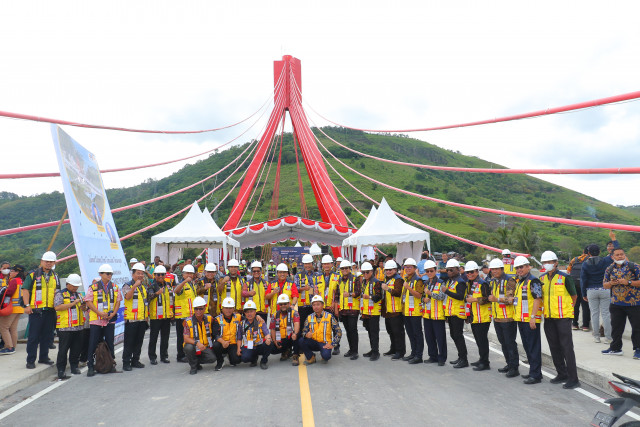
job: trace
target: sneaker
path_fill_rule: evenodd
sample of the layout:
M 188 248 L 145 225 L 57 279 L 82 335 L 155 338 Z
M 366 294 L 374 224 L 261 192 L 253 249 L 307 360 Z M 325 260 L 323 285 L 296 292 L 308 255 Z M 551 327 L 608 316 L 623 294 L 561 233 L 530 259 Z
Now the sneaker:
M 15 352 L 15 348 L 2 348 L 4 349 L 0 350 L 0 355 L 5 355 L 14 354 Z
M 640 359 L 640 349 L 635 349 L 634 353 L 633 358 L 637 360 Z
M 594 336 L 594 342 L 596 343 L 600 343 L 601 341 L 601 340 L 600 336 Z
M 584 326 L 580 329 L 582 329 L 582 331 L 587 332 L 591 329 L 588 328 L 590 327 Z
M 579 324 L 573 324 L 572 327 L 573 330 L 578 330 L 580 329 L 578 325 Z
M 601 343 L 608 344 L 606 345 L 611 344 L 612 340 L 611 338 L 605 338 L 601 341 L 603 342 Z
M 609 348 L 610 349 L 603 350 L 601 353 L 604 355 L 610 355 L 621 356 L 623 355 L 623 351 L 622 350 L 616 351 Z

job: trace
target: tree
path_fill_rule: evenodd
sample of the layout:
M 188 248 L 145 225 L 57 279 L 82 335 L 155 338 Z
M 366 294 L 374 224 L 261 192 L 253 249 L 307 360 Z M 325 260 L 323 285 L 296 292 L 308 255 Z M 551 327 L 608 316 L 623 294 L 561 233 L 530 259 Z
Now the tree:
M 640 263 L 640 246 L 634 246 L 627 251 L 626 254 L 630 261 L 634 262 L 635 263 Z
M 540 242 L 540 238 L 528 222 L 524 222 L 520 228 L 516 230 L 515 235 L 515 241 L 517 248 L 527 253 L 532 254 L 539 250 Z

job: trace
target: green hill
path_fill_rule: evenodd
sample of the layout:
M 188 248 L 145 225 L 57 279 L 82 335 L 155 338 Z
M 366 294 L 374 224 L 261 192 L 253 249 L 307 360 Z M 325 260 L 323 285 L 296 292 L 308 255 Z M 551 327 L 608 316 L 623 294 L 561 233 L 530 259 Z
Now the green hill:
M 356 155 L 332 143 L 315 130 L 320 139 L 338 158 L 367 175 L 392 185 L 414 192 L 448 200 L 493 208 L 587 220 L 640 224 L 640 215 L 637 210 L 616 207 L 559 186 L 525 175 L 478 174 L 435 171 L 388 164 Z M 594 242 L 603 245 L 608 239 L 607 230 L 584 228 L 506 218 L 507 229 L 500 229 L 500 216 L 450 207 L 403 194 L 378 186 L 355 174 L 333 161 L 334 167 L 362 191 L 377 200 L 386 197 L 392 208 L 404 214 L 442 230 L 481 242 L 539 254 L 542 250 L 553 249 L 564 259 L 577 255 L 585 245 Z M 357 150 L 381 157 L 418 163 L 472 167 L 503 167 L 496 164 L 448 150 L 402 135 L 380 135 L 326 126 L 324 131 L 337 140 Z M 133 187 L 107 190 L 112 209 L 176 190 L 208 176 L 230 162 L 244 149 L 245 144 L 211 156 L 160 180 L 150 180 Z M 0 194 L 0 229 L 60 219 L 65 208 L 64 196 L 58 192 L 22 198 L 7 192 Z M 209 191 L 236 167 L 232 166 L 216 178 L 170 198 L 138 208 L 114 214 L 119 234 L 123 236 L 174 213 Z M 33 266 L 49 243 L 54 232 L 53 228 L 0 237 L 0 258 Z M 292 135 L 284 134 L 279 207 L 279 216 L 300 214 L 298 183 Z M 180 220 L 181 216 L 123 242 L 127 257 L 149 258 L 150 237 L 173 226 Z M 478 258 L 488 252 L 432 232 L 432 249 L 436 251 L 453 250 Z M 276 168 L 275 160 L 253 222 L 268 220 Z M 355 192 L 328 168 L 332 180 L 351 202 L 366 215 L 372 204 Z M 310 218 L 321 219 L 305 170 L 302 166 L 305 197 Z M 242 170 L 199 206 L 212 209 L 240 177 Z M 238 192 L 239 185 L 213 216 L 221 227 L 225 221 Z M 69 225 L 64 225 L 52 249 L 58 252 L 73 240 Z M 625 249 L 640 246 L 640 234 L 620 232 L 618 238 Z M 356 226 L 361 225 L 364 219 L 339 197 L 343 209 Z M 257 191 L 241 223 L 246 226 L 255 206 L 261 186 Z M 65 273 L 77 268 L 77 263 L 73 261 L 59 265 L 60 272 Z M 60 255 L 73 253 L 73 245 Z M 266 172 L 259 186 L 265 182 Z

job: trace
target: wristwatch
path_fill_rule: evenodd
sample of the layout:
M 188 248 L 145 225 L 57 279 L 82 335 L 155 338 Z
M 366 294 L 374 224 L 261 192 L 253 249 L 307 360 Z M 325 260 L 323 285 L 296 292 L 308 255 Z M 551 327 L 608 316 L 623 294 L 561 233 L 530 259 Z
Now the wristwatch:
M 630 278 L 628 281 L 628 285 L 632 285 L 632 281 Z

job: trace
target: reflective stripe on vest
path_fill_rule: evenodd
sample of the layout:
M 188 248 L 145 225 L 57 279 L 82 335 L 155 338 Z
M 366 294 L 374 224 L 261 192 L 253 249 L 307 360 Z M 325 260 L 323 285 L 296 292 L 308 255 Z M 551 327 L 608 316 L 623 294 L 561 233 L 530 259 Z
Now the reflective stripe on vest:
M 124 319 L 131 321 L 141 321 L 146 319 L 148 314 L 147 305 L 147 291 L 143 285 L 134 289 L 133 297 L 128 301 L 125 297 L 124 304 L 125 306 Z M 131 282 L 129 286 L 133 286 Z
M 566 276 L 555 271 L 550 280 L 548 274 L 544 274 L 540 279 L 543 285 L 544 313 L 544 318 L 573 318 L 574 314 L 573 300 L 566 287 Z
M 473 314 L 473 318 L 472 323 L 487 323 L 491 321 L 491 303 L 483 304 L 482 305 L 474 301 L 471 305 L 471 309 Z M 471 292 L 471 296 L 479 299 L 483 297 L 481 290 L 481 284 L 477 282 L 473 282 Z
M 284 316 L 282 311 L 278 311 L 278 315 L 274 317 L 276 322 L 275 328 L 276 336 L 276 341 L 281 341 L 282 337 L 288 338 L 293 332 L 295 312 L 292 308 L 289 308 Z
M 33 286 L 31 290 L 30 307 L 33 308 L 53 308 L 53 305 L 55 293 L 60 287 L 58 276 L 54 272 L 50 272 L 48 280 L 43 273 L 42 268 L 39 268 L 34 271 L 31 274 L 33 278 Z
M 402 302 L 402 296 L 392 296 L 391 293 L 394 290 L 396 278 L 400 278 L 400 276 L 396 274 L 396 276 L 386 280 L 385 284 L 386 283 L 389 288 L 387 291 L 389 293 L 385 295 L 386 303 L 385 301 L 386 309 L 386 313 L 400 313 L 403 311 Z
M 114 310 L 115 306 L 115 301 L 117 301 L 119 289 L 111 282 L 108 282 L 106 288 L 106 293 L 104 290 L 104 283 L 101 281 L 91 286 L 93 293 L 93 304 L 96 310 L 107 313 Z M 101 320 L 93 310 L 90 310 L 89 320 L 92 321 Z
M 252 346 L 256 346 L 262 344 L 265 338 L 264 336 L 263 329 L 264 322 L 261 317 L 257 316 L 251 324 L 245 319 L 241 322 L 242 328 L 242 346 L 247 347 L 251 341 L 252 342 Z
M 196 296 L 196 292 L 193 283 L 185 282 L 182 288 L 180 295 L 176 294 L 175 297 L 175 307 L 174 307 L 176 319 L 183 319 L 194 315 L 192 303 Z
M 204 314 L 203 320 L 201 323 L 196 321 L 195 316 L 185 320 L 189 331 L 189 336 L 196 341 L 200 341 L 204 345 L 208 347 L 210 346 L 208 341 L 211 334 L 210 324 L 213 318 L 208 314 Z M 198 324 L 196 328 L 194 328 L 194 322 L 197 322 Z M 183 348 L 186 343 L 183 342 Z
M 466 296 L 466 291 L 462 300 L 460 300 L 447 296 L 446 301 L 446 316 L 448 317 L 455 316 L 464 319 L 466 318 L 465 305 L 464 297 Z M 456 279 L 448 279 L 445 285 L 447 290 L 455 292 L 459 282 L 457 277 Z
M 423 318 L 434 320 L 444 320 L 446 312 L 445 307 L 445 300 L 438 300 L 432 297 L 423 306 Z M 430 282 L 426 285 L 433 294 L 438 294 L 442 293 L 445 285 L 441 282 L 436 280 L 435 282 Z
M 362 314 L 375 316 L 379 316 L 381 312 L 382 301 L 380 300 L 374 303 L 372 298 L 374 294 L 374 288 L 376 283 L 380 283 L 376 280 L 372 278 L 369 282 L 365 280 L 361 287 L 363 295 L 367 295 L 370 297 L 367 299 L 361 297 L 360 304 Z
M 63 310 L 56 311 L 56 329 L 69 328 L 84 325 L 84 316 L 82 311 L 78 305 L 75 305 L 74 307 Z M 63 300 L 63 304 L 68 304 L 82 298 L 77 292 L 73 294 L 67 289 L 62 292 Z
M 312 339 L 320 343 L 328 343 L 332 342 L 332 333 L 331 316 L 328 312 L 323 312 L 322 317 L 318 320 L 315 313 L 309 315 L 308 320 L 309 332 L 313 333 L 312 334 Z
M 340 299 L 339 310 L 354 310 L 359 311 L 360 305 L 359 298 L 348 296 L 350 297 L 345 297 L 344 294 L 346 292 L 353 293 L 355 286 L 355 278 L 351 275 L 346 282 L 341 278 L 339 284 Z
M 287 280 L 283 284 L 283 286 L 280 286 L 280 282 L 275 282 L 273 285 L 280 288 L 277 294 L 273 296 L 270 302 L 271 312 L 274 313 L 277 311 L 277 298 L 279 295 L 286 294 L 293 303 L 292 290 L 294 283 Z
M 255 287 L 255 282 L 252 277 L 251 279 L 247 281 L 247 288 L 249 292 L 255 290 L 256 294 L 250 297 L 244 298 L 244 302 L 251 300 L 255 302 L 258 312 L 267 312 L 265 297 L 265 287 L 266 283 L 262 280 L 258 283 L 257 290 Z
M 531 313 L 533 311 L 534 299 L 530 292 L 530 279 L 523 280 L 518 278 L 517 282 L 514 302 L 515 304 L 514 317 L 514 321 L 529 322 Z M 542 307 L 540 307 L 535 315 L 536 323 L 540 323 L 542 316 Z
M 233 299 L 235 303 L 235 310 L 242 310 L 242 305 L 243 303 L 241 295 L 243 285 L 245 281 L 239 275 L 234 278 L 229 277 L 230 280 L 224 286 L 222 291 L 218 297 L 219 311 L 222 307 L 222 302 L 225 298 L 229 297 Z
M 403 288 L 402 298 L 403 308 L 403 314 L 406 316 L 421 316 L 422 312 L 420 300 L 411 295 L 408 289 Z M 411 289 L 415 289 L 415 286 L 417 281 L 417 277 L 414 273 L 411 280 L 404 282 L 408 282 Z
M 217 315 L 216 320 L 220 326 L 220 336 L 223 340 L 228 341 L 232 344 L 236 344 L 236 340 L 237 328 L 241 320 L 241 316 L 235 312 L 231 318 L 230 322 L 226 321 L 223 314 Z

